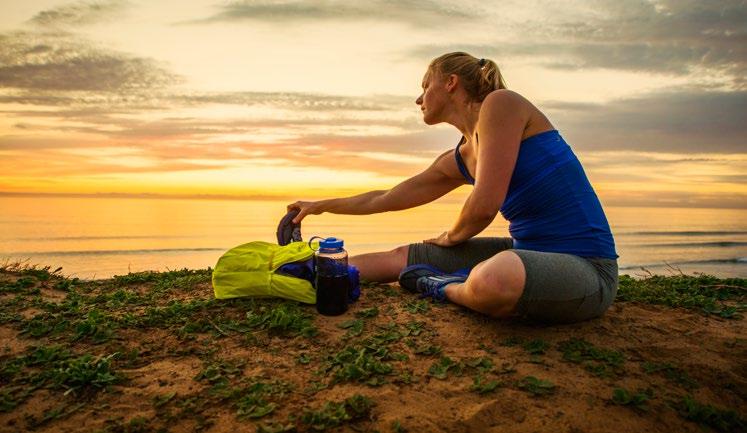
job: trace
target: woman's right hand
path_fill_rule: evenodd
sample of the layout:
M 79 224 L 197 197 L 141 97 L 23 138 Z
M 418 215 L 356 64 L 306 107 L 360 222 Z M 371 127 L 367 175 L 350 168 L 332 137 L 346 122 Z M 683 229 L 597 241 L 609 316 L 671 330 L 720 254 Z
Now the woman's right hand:
M 317 215 L 322 213 L 325 211 L 323 207 L 323 202 L 321 201 L 312 202 L 308 201 L 298 201 L 288 205 L 287 208 L 287 212 L 295 209 L 299 211 L 298 215 L 293 219 L 293 223 L 296 224 L 300 223 L 305 217 L 307 215 L 312 214 Z

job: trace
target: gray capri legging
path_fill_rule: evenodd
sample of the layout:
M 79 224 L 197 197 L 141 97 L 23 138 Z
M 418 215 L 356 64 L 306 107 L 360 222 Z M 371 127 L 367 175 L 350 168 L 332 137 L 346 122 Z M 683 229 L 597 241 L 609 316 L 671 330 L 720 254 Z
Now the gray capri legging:
M 616 295 L 618 286 L 618 268 L 616 259 L 602 258 L 587 258 L 569 254 L 513 249 L 513 238 L 497 237 L 481 237 L 471 239 L 464 243 L 453 247 L 442 247 L 431 244 L 419 243 L 409 245 L 408 264 L 428 264 L 450 273 L 460 269 L 470 268 L 502 251 L 510 250 L 518 255 L 522 261 L 526 270 L 526 280 L 524 290 L 517 304 L 517 313 L 530 319 L 548 323 L 567 323 L 578 322 L 601 316 L 612 303 Z

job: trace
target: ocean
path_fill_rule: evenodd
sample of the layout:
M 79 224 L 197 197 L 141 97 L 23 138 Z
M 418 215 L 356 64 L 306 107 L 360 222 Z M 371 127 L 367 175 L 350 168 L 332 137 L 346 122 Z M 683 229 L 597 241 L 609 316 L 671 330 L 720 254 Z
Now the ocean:
M 0 265 L 15 262 L 62 268 L 63 275 L 85 279 L 98 279 L 146 270 L 158 271 L 213 267 L 220 256 L 231 247 L 257 240 L 274 242 L 277 223 L 285 213 L 287 201 L 227 200 L 197 199 L 6 196 L 0 198 Z M 632 275 L 705 273 L 721 277 L 747 277 L 747 209 L 604 207 L 615 238 L 621 273 Z M 350 255 L 384 250 L 434 237 L 449 228 L 459 213 L 461 202 L 451 200 L 438 201 L 412 210 L 364 216 L 326 214 L 309 216 L 301 225 L 305 240 L 315 235 L 343 238 Z M 508 236 L 507 223 L 499 216 L 482 236 Z

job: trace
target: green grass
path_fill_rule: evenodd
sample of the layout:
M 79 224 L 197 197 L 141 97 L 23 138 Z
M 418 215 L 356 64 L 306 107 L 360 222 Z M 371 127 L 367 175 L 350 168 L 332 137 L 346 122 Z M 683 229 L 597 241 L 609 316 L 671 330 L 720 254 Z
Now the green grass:
M 487 357 L 469 358 L 457 361 L 447 356 L 442 356 L 431 365 L 428 371 L 428 375 L 441 380 L 446 379 L 451 372 L 457 376 L 461 376 L 468 370 L 476 370 L 479 376 L 492 370 L 494 365 L 491 359 Z
M 613 390 L 611 401 L 618 405 L 631 407 L 638 410 L 646 411 L 648 402 L 653 396 L 653 392 L 651 389 L 639 390 L 634 393 L 623 388 L 618 387 Z
M 182 410 L 199 412 L 201 409 L 200 405 L 206 402 L 215 405 L 230 405 L 235 411 L 236 417 L 241 420 L 253 420 L 262 418 L 273 413 L 280 405 L 286 395 L 293 389 L 292 385 L 276 378 L 271 380 L 261 376 L 246 377 L 242 374 L 247 360 L 219 360 L 206 361 L 201 371 L 193 378 L 198 381 L 208 383 L 210 387 L 205 395 L 185 399 L 181 401 Z M 167 396 L 168 400 L 160 402 L 159 407 L 167 404 L 174 396 Z
M 342 338 L 348 338 L 361 335 L 363 331 L 364 325 L 364 321 L 361 319 L 352 319 L 338 324 L 338 327 L 348 330 L 346 334 Z
M 596 376 L 605 377 L 621 373 L 624 362 L 623 354 L 617 351 L 596 347 L 583 339 L 572 338 L 558 343 L 557 349 L 562 353 L 564 361 L 582 364 L 586 369 Z
M 490 393 L 498 389 L 503 384 L 497 380 L 488 380 L 481 374 L 477 374 L 473 379 L 473 383 L 470 388 L 470 390 L 482 395 Z
M 681 275 L 671 276 L 652 275 L 643 279 L 636 279 L 626 275 L 620 275 L 617 301 L 631 301 L 685 308 L 698 311 L 708 315 L 714 315 L 729 319 L 739 319 L 743 317 L 741 313 L 747 309 L 747 304 L 745 298 L 747 291 L 747 279 L 736 278 L 720 279 L 713 276 L 700 274 L 696 276 Z
M 415 314 L 424 314 L 429 312 L 431 307 L 431 303 L 426 300 L 407 300 L 402 303 L 403 308 L 410 313 Z
M 43 378 L 49 380 L 53 386 L 66 389 L 66 393 L 86 388 L 96 388 L 103 389 L 113 384 L 121 382 L 123 379 L 112 367 L 112 359 L 118 354 L 113 354 L 103 357 L 96 357 L 90 354 L 86 354 L 79 357 L 60 362 L 52 371 L 42 375 Z
M 747 428 L 747 421 L 734 410 L 718 408 L 708 404 L 704 404 L 695 400 L 692 396 L 688 395 L 683 397 L 678 401 L 673 404 L 680 415 L 686 419 L 722 432 L 744 432 Z
M 379 311 L 378 307 L 374 307 L 363 309 L 355 312 L 354 315 L 359 318 L 364 318 L 364 319 L 377 317 L 379 315 Z
M 190 289 L 197 284 L 210 282 L 212 277 L 212 268 L 194 270 L 185 268 L 180 270 L 161 272 L 147 271 L 115 276 L 111 279 L 114 285 L 118 286 L 137 285 L 149 283 L 153 283 L 159 290 L 166 289 Z
M 257 433 L 293 433 L 298 432 L 294 423 L 285 423 L 277 422 L 263 423 L 261 422 L 256 424 L 257 428 Z
M 517 385 L 519 388 L 535 396 L 543 396 L 555 393 L 556 389 L 556 385 L 549 381 L 537 378 L 533 376 L 526 376 L 519 381 Z
M 379 386 L 388 382 L 386 377 L 394 372 L 393 366 L 386 361 L 392 359 L 389 350 L 385 347 L 357 346 L 347 346 L 338 352 L 328 357 L 325 363 L 318 371 L 323 374 L 332 375 L 331 384 L 343 382 L 353 382 L 364 383 L 370 386 Z
M 313 316 L 295 303 L 285 301 L 276 303 L 272 305 L 263 305 L 256 311 L 249 311 L 246 315 L 246 323 L 250 328 L 261 329 L 277 335 L 298 336 L 310 337 L 316 335 L 318 331 L 313 324 Z
M 220 384 L 225 384 L 242 373 L 246 360 L 240 360 L 234 361 L 226 360 L 216 360 L 218 361 L 207 362 L 201 371 L 193 378 L 198 381 L 206 381 L 213 385 Z
M 401 422 L 398 420 L 394 420 L 391 424 L 391 426 L 392 432 L 397 433 L 406 433 L 407 431 L 403 426 L 402 428 Z
M 125 378 L 113 367 L 113 361 L 119 355 L 115 353 L 105 356 L 95 356 L 91 354 L 74 355 L 66 349 L 59 346 L 40 346 L 29 349 L 26 354 L 9 359 L 3 360 L 0 364 L 0 376 L 6 384 L 0 395 L 0 411 L 9 411 L 32 395 L 37 389 L 44 388 L 61 391 L 65 394 L 86 392 L 91 393 L 108 388 L 114 384 L 121 383 Z
M 670 363 L 664 363 L 644 362 L 641 366 L 644 371 L 649 374 L 661 374 L 670 381 L 676 383 L 689 390 L 696 388 L 699 386 L 697 382 L 688 375 L 685 371 L 678 367 L 677 367 Z
M 432 364 L 428 371 L 428 375 L 442 380 L 446 379 L 450 370 L 455 371 L 457 375 L 461 375 L 462 366 L 457 362 L 447 356 L 443 356 Z
M 319 410 L 305 410 L 300 419 L 302 423 L 317 431 L 322 431 L 342 425 L 344 423 L 364 418 L 368 416 L 372 408 L 375 404 L 372 400 L 365 396 L 357 394 L 340 402 L 326 402 Z
M 413 348 L 413 352 L 418 355 L 427 356 L 440 355 L 444 350 L 439 346 L 431 344 L 427 344 L 417 345 L 417 343 L 414 343 Z
M 546 353 L 546 350 L 551 346 L 545 340 L 541 339 L 534 339 L 521 344 L 525 351 L 531 355 L 541 355 Z

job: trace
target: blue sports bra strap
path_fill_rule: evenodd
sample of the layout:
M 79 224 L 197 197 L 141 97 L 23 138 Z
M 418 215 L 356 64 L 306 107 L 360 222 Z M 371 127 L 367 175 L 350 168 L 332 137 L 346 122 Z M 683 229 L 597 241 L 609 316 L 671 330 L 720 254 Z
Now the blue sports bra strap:
M 467 169 L 465 164 L 459 151 L 460 147 L 465 141 L 464 137 L 462 137 L 455 150 L 455 157 L 457 165 L 461 173 L 467 182 L 471 184 L 475 184 L 475 179 L 471 175 Z

